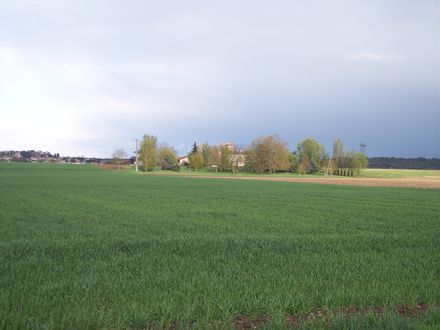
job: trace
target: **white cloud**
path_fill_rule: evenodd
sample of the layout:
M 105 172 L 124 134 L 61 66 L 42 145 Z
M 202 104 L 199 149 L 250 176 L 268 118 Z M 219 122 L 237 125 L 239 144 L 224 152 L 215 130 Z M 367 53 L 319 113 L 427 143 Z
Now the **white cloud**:
M 147 59 L 132 61 L 126 59 L 112 63 L 102 62 L 91 56 L 75 56 L 67 55 L 56 57 L 46 52 L 31 48 L 19 48 L 3 46 L 0 50 L 0 114 L 7 129 L 0 133 L 0 140 L 6 145 L 1 148 L 17 148 L 21 145 L 31 148 L 44 148 L 68 154 L 70 150 L 79 154 L 93 154 L 106 157 L 102 140 L 111 139 L 116 133 L 121 141 L 140 135 L 143 131 L 129 132 L 144 123 L 148 125 L 147 131 L 161 127 L 170 117 L 177 121 L 193 116 L 200 116 L 203 109 L 192 107 L 194 98 L 200 98 L 209 93 L 212 88 L 212 77 L 221 75 L 211 63 L 196 59 L 175 59 L 169 60 Z M 24 136 L 32 136 L 32 141 Z M 90 145 L 98 144 L 95 149 Z
M 377 53 L 368 51 L 364 51 L 366 52 L 362 52 L 349 54 L 346 57 L 351 60 L 360 61 L 381 62 L 402 63 L 407 61 L 409 59 L 404 55 L 400 54 L 384 53 Z
M 26 56 L 18 49 L 13 47 L 5 46 L 0 46 L 0 80 L 8 78 L 21 77 L 25 76 L 29 74 L 29 69 L 27 65 L 25 65 L 24 60 Z
M 12 47 L 2 46 L 4 47 L 0 47 L 0 64 L 3 65 L 10 65 L 16 62 L 18 57 L 20 56 L 19 51 L 16 49 Z

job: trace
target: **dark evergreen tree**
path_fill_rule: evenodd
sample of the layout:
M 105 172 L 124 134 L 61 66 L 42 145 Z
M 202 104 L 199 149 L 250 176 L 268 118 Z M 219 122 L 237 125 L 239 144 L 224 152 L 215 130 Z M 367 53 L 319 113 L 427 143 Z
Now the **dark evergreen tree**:
M 190 155 L 192 155 L 198 152 L 198 147 L 195 141 L 192 148 L 192 149 L 190 153 Z

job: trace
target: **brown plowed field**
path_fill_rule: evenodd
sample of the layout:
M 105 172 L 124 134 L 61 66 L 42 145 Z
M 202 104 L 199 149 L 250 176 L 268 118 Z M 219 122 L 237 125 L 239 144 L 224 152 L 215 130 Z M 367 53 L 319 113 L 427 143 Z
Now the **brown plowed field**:
M 410 178 L 398 179 L 376 178 L 365 178 L 333 177 L 335 176 L 327 177 L 272 177 L 244 176 L 240 176 L 202 175 L 189 175 L 184 177 L 193 178 L 218 179 L 245 180 L 276 181 L 281 182 L 307 183 L 341 185 L 365 186 L 378 187 L 398 187 L 417 188 L 440 189 L 440 178 Z

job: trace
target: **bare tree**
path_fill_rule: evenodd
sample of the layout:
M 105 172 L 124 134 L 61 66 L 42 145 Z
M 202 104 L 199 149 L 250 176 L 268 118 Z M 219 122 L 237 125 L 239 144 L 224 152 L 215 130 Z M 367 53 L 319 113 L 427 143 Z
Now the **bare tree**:
M 201 153 L 203 157 L 204 166 L 207 167 L 209 167 L 211 162 L 210 159 L 211 151 L 211 147 L 209 144 L 205 143 L 200 146 L 199 145 L 199 150 Z
M 225 145 L 221 145 L 219 148 L 220 157 L 219 158 L 219 165 L 218 167 L 219 171 L 223 172 L 224 171 L 228 171 L 232 169 L 232 163 L 231 159 L 232 155 L 232 150 L 228 147 Z
M 333 144 L 333 163 L 336 168 L 343 168 L 344 166 L 344 157 L 345 159 L 344 152 L 344 145 L 341 139 L 339 138 L 335 140 Z
M 255 172 L 260 174 L 264 172 L 273 173 L 277 171 L 288 171 L 290 167 L 290 163 L 289 159 L 290 153 L 287 146 L 287 142 L 281 139 L 276 135 L 270 135 L 261 137 L 253 141 L 249 149 L 245 154 L 252 159 L 247 160 L 253 164 Z
M 244 149 L 243 154 L 244 154 L 245 166 L 245 170 L 248 172 L 256 172 L 256 151 L 252 144 L 250 147 Z
M 121 167 L 121 163 L 123 162 L 123 160 L 127 158 L 127 153 L 122 149 L 117 149 L 112 153 L 112 157 L 114 162 L 118 167 L 119 171 Z
M 209 157 L 206 164 L 205 165 L 210 167 L 214 167 L 216 171 L 217 172 L 220 165 L 221 165 L 220 162 L 221 159 L 220 154 L 220 150 L 218 146 L 211 146 L 209 150 Z

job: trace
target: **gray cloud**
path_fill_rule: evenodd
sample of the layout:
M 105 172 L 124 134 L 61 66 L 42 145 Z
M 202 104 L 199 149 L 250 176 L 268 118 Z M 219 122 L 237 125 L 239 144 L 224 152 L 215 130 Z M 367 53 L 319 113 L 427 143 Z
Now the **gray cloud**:
M 437 33 L 440 29 L 440 3 L 433 1 L 279 1 L 270 4 L 264 1 L 177 1 L 162 3 L 139 1 L 31 1 L 16 0 L 0 2 L 0 112 L 4 129 L 0 133 L 1 149 L 41 148 L 70 154 L 109 155 L 114 148 L 122 147 L 133 150 L 132 138 L 151 133 L 185 152 L 194 141 L 214 143 L 228 141 L 245 144 L 261 134 L 278 133 L 294 145 L 304 136 L 315 136 L 328 145 L 339 135 L 352 147 L 366 139 L 371 155 L 440 156 L 440 138 L 436 127 L 440 120 L 440 45 L 437 41 Z

